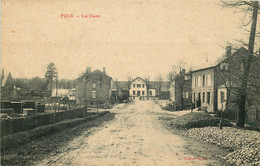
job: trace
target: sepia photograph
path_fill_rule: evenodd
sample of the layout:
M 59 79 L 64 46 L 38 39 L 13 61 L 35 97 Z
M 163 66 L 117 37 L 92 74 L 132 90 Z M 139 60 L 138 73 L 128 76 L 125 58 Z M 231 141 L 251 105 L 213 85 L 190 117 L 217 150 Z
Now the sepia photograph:
M 177 166 L 260 166 L 260 0 L 0 0 L 1 12 L 1 48 L 0 75 L 1 79 L 0 134 L 0 165 L 9 166 Z

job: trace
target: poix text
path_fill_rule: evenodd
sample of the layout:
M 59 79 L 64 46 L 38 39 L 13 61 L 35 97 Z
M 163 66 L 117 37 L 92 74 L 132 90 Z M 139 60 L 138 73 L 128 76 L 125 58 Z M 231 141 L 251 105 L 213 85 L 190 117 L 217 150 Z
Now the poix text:
M 69 14 L 60 14 L 60 18 L 100 18 L 101 16 L 97 14 L 83 14 L 79 15 Z

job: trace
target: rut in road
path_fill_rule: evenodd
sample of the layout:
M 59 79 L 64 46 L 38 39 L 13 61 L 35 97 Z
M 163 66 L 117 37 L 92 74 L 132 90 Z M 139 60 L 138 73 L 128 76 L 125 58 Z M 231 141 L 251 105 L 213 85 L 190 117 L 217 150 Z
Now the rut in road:
M 190 154 L 184 147 L 186 143 L 184 139 L 168 130 L 162 125 L 158 119 L 158 117 L 165 113 L 170 114 L 170 113 L 164 111 L 152 101 L 134 101 L 133 103 L 127 104 L 120 104 L 110 112 L 118 113 L 113 121 L 109 122 L 97 129 L 89 137 L 82 135 L 70 143 L 80 145 L 79 147 L 49 158 L 39 162 L 38 165 L 150 165 L 158 165 L 162 166 L 172 165 L 176 166 L 189 165 L 219 165 L 216 160 L 202 160 Z

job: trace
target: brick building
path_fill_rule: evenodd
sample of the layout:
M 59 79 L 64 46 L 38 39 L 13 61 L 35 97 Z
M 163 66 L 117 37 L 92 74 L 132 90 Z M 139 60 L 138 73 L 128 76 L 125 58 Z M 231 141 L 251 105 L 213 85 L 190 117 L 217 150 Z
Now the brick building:
M 90 104 L 94 105 L 101 104 L 105 103 L 109 101 L 112 94 L 112 78 L 106 74 L 105 68 L 103 68 L 103 72 L 99 70 L 94 70 L 96 71 L 91 72 L 90 68 L 88 68 L 89 71 L 79 78 L 78 81 L 76 89 L 76 103 L 79 104 Z

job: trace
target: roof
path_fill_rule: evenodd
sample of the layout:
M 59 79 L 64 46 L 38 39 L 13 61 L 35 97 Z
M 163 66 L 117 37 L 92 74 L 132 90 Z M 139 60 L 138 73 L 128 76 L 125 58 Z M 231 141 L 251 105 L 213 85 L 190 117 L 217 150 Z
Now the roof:
M 13 84 L 13 82 L 12 77 L 10 71 L 7 77 L 3 76 L 1 79 L 1 87 L 3 87 L 7 84 L 11 84 L 9 85 Z
M 169 91 L 170 87 L 170 83 L 168 82 L 162 82 L 161 92 L 162 91 Z M 150 89 L 157 89 L 157 86 L 158 82 L 156 81 L 150 81 Z
M 147 82 L 145 80 L 140 77 L 138 77 L 134 79 L 130 82 L 133 82 L 138 79 L 140 79 L 145 82 Z
M 242 47 L 237 50 L 231 55 L 227 57 L 225 56 L 223 60 L 216 65 L 218 65 L 224 62 L 228 59 L 233 58 L 233 57 L 238 55 L 245 54 L 249 53 L 248 50 L 243 47 Z
M 205 67 L 207 68 L 202 68 L 195 70 L 191 71 L 191 73 L 197 72 L 205 70 L 213 69 L 217 66 L 213 65 L 215 66 Z
M 91 75 L 103 75 L 108 77 L 112 79 L 112 78 L 105 73 L 98 69 L 94 70 L 92 73 L 91 71 Z
M 117 81 L 118 85 L 119 83 L 119 88 L 124 89 L 128 89 L 128 81 Z M 118 89 L 116 87 L 116 82 L 115 84 L 116 80 L 115 82 L 114 80 L 112 89 L 116 89 L 114 90 Z
M 208 63 L 200 65 L 202 66 L 204 66 L 195 70 L 191 71 L 193 74 L 193 72 L 197 72 L 201 71 L 215 68 L 215 67 L 221 63 L 222 63 L 228 59 L 229 58 L 231 58 L 235 55 L 243 53 L 247 53 L 249 51 L 243 47 L 240 48 L 233 53 L 233 54 L 229 56 L 224 58 L 221 62 L 216 65 L 212 65 Z
M 69 89 L 58 89 L 57 92 L 57 97 L 65 97 L 69 95 Z M 51 94 L 52 97 L 56 97 L 56 90 L 55 88 L 52 92 L 52 96 Z

